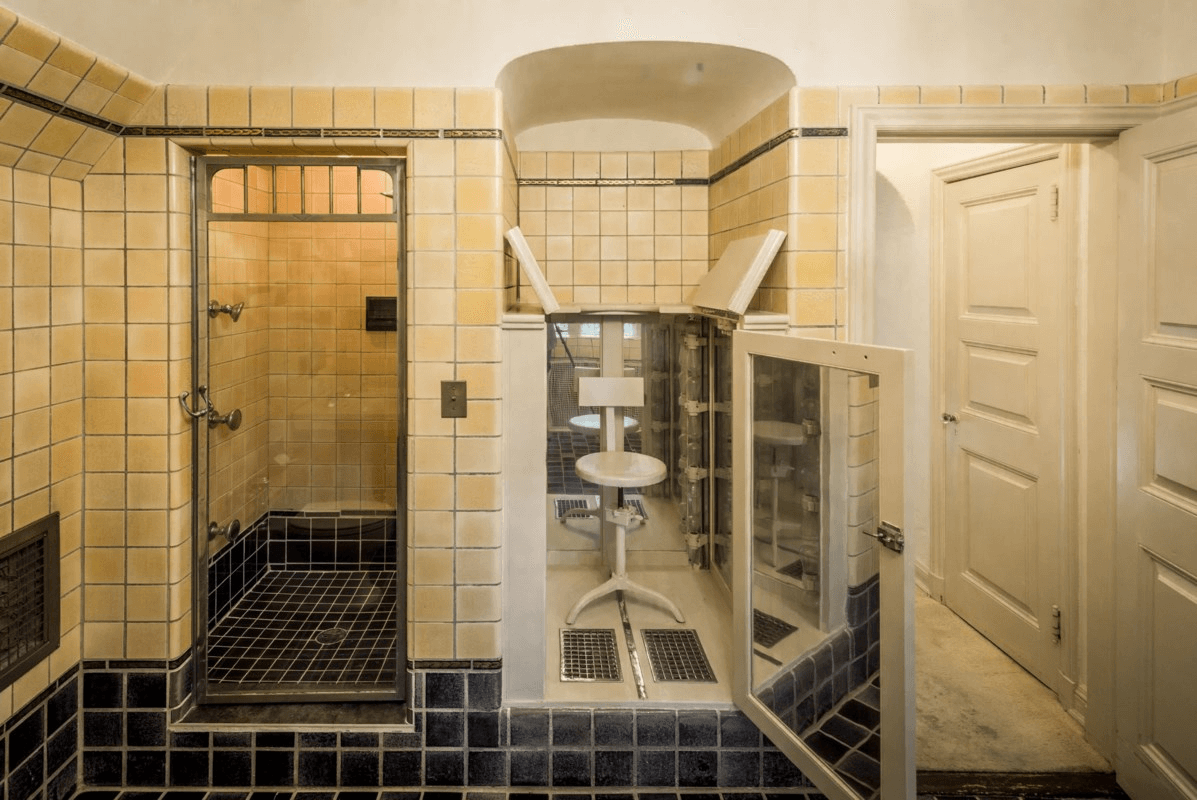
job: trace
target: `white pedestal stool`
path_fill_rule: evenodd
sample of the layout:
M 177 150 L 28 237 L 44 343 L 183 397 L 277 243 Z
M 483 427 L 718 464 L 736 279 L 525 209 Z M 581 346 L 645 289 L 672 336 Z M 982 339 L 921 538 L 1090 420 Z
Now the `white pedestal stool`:
M 610 579 L 581 597 L 567 614 L 566 623 L 572 625 L 582 609 L 599 599 L 620 590 L 663 607 L 682 623 L 685 617 L 675 604 L 662 594 L 634 582 L 628 577 L 626 567 L 626 541 L 627 529 L 635 514 L 623 504 L 623 489 L 652 485 L 664 480 L 667 474 L 666 465 L 659 459 L 643 454 L 622 451 L 622 426 L 617 425 L 615 407 L 643 406 L 643 380 L 639 378 L 583 378 L 579 384 L 579 404 L 603 408 L 601 450 L 578 459 L 574 466 L 579 477 L 598 485 L 617 489 L 615 506 L 603 508 L 603 519 L 613 524 L 615 531 L 614 551 Z

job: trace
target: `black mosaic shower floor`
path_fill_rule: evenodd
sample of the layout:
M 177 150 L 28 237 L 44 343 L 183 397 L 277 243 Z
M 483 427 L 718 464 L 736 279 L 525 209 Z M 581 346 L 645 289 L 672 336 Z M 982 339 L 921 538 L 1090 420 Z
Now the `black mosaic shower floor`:
M 396 582 L 394 571 L 339 571 L 270 570 L 209 634 L 208 678 L 211 683 L 238 686 L 242 688 L 325 685 L 366 687 L 395 685 L 397 657 Z
M 577 476 L 574 465 L 579 457 L 599 451 L 597 438 L 566 430 L 567 431 L 550 431 L 548 435 L 547 452 L 548 493 L 573 495 L 596 494 L 600 491 L 600 487 Z M 629 433 L 625 439 L 625 448 L 631 452 L 641 452 L 641 438 L 639 433 Z M 636 489 L 629 489 L 625 492 L 629 494 L 637 493 Z
M 876 675 L 872 681 L 864 686 L 833 712 L 826 716 L 803 736 L 804 741 L 819 755 L 834 766 L 837 772 L 866 799 L 879 797 L 880 775 L 880 678 Z

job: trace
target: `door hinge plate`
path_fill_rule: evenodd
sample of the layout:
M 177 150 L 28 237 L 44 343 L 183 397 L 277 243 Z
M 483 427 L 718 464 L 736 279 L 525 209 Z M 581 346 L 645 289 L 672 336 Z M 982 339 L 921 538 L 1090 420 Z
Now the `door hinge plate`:
M 891 550 L 898 553 L 902 553 L 904 549 L 904 535 L 900 528 L 890 523 L 882 521 L 876 533 L 870 533 L 863 531 L 868 535 L 877 539 L 882 545 Z
M 1058 605 L 1052 605 L 1052 614 L 1053 626 L 1052 630 L 1053 640 L 1056 643 L 1060 643 L 1062 639 L 1062 617 L 1061 610 Z
M 1051 188 L 1051 202 L 1050 221 L 1056 221 L 1059 216 L 1059 198 L 1060 194 L 1058 185 L 1053 185 Z

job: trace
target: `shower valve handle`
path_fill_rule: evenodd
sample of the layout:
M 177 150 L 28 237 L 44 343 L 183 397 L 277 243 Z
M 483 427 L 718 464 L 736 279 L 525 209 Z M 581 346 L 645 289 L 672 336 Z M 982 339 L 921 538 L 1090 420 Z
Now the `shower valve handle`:
M 202 408 L 198 407 L 193 411 L 187 401 L 190 392 L 184 391 L 179 395 L 178 400 L 184 411 L 191 419 L 198 419 L 209 415 L 212 410 L 212 406 L 207 394 L 207 385 L 202 385 L 196 388 L 196 397 L 204 404 Z

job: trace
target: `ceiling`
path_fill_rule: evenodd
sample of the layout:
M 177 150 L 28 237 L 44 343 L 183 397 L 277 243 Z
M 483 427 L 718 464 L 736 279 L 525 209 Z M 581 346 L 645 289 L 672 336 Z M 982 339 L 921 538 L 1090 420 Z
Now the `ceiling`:
M 501 70 L 496 83 L 503 93 L 505 109 L 515 134 L 540 126 L 580 120 L 601 119 L 645 120 L 685 126 L 698 131 L 714 144 L 797 83 L 791 69 L 776 58 L 754 50 L 717 44 L 662 41 L 624 41 L 568 46 L 538 51 L 513 59 Z

